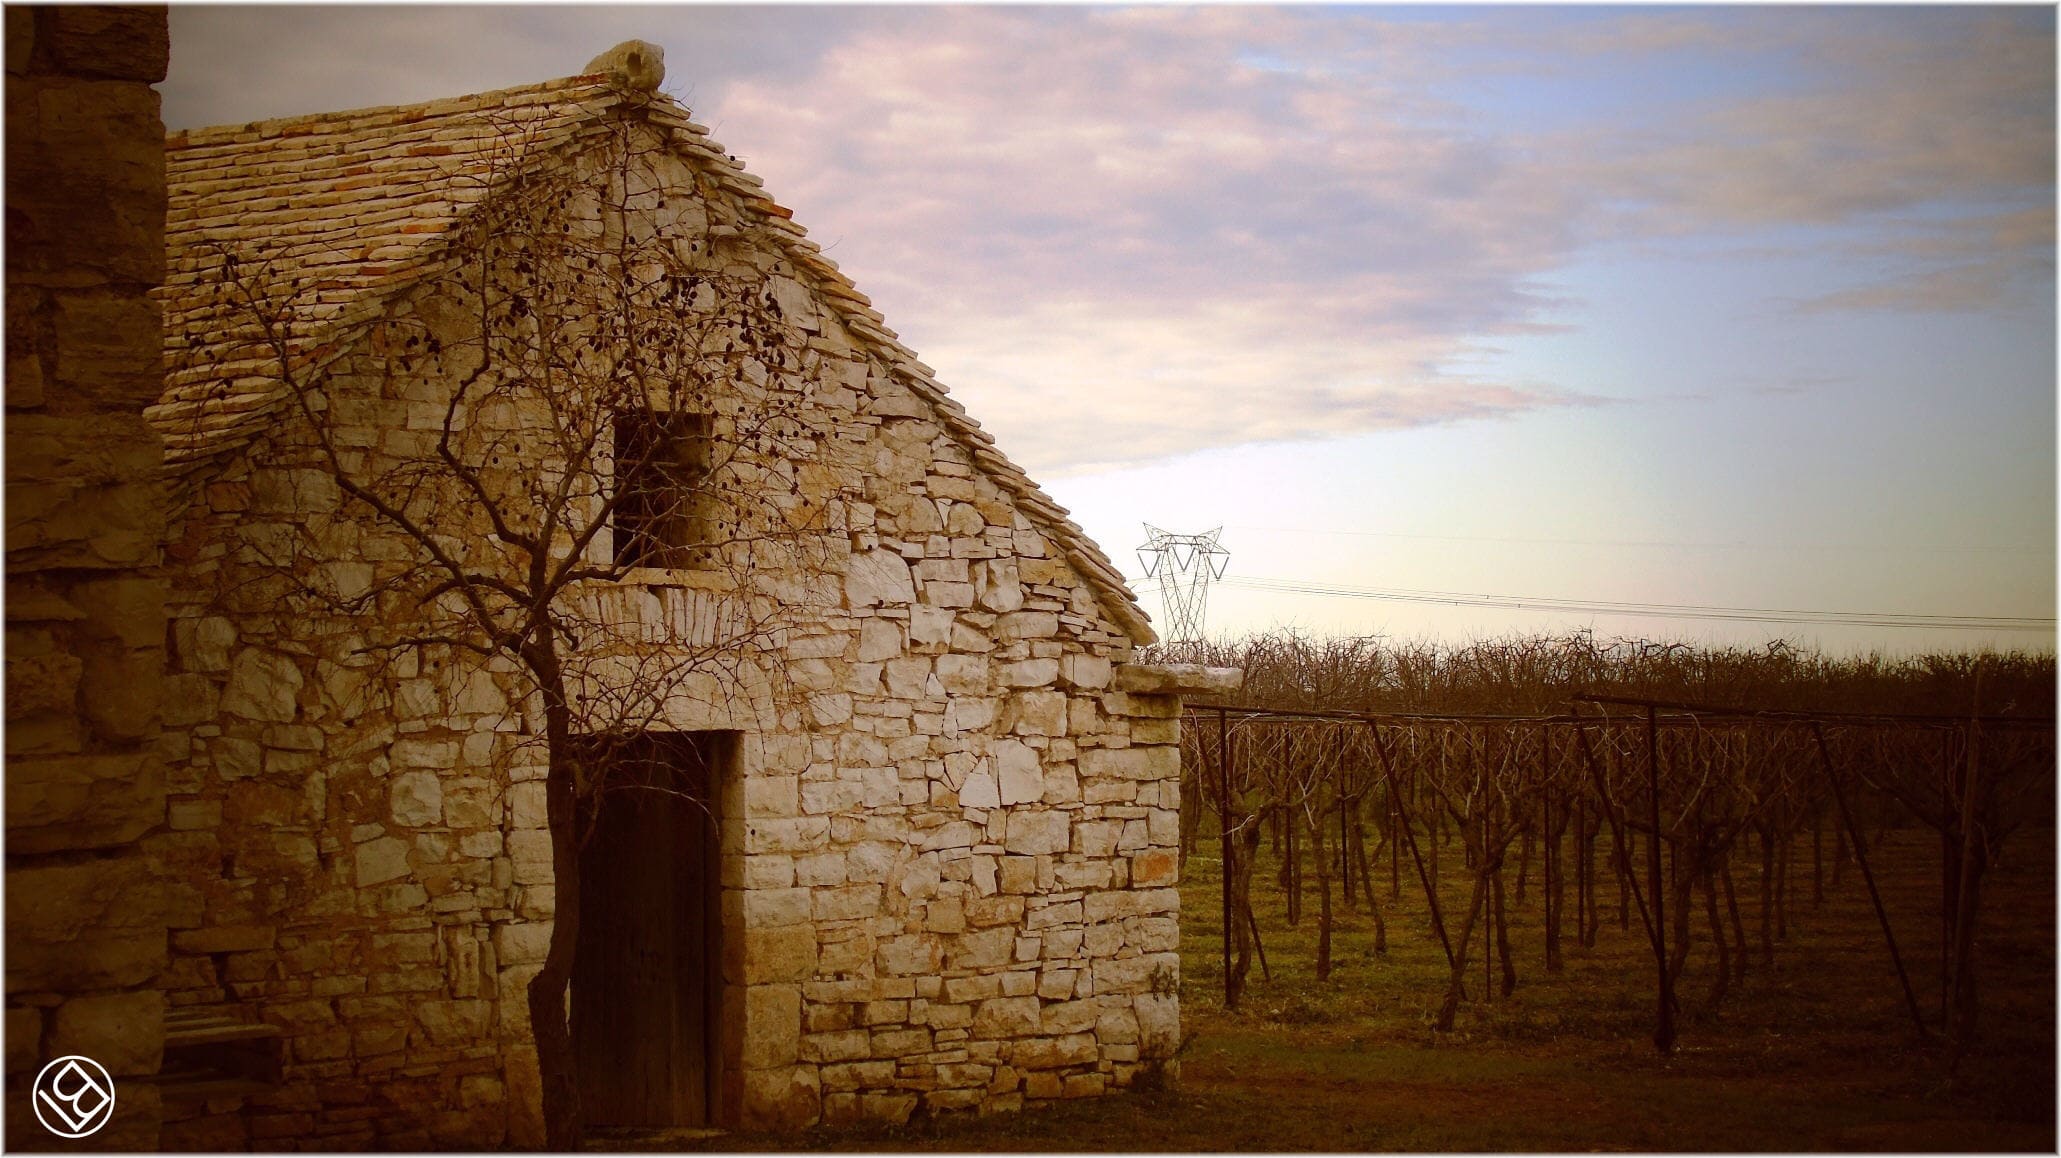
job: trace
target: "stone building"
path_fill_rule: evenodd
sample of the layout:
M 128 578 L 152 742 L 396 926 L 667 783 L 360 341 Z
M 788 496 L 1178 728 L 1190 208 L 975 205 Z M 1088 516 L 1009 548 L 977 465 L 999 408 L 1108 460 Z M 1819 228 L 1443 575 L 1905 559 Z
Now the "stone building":
M 548 712 L 520 663 L 461 639 L 471 588 L 440 582 L 446 562 L 494 599 L 530 558 L 560 550 L 592 573 L 558 593 L 581 627 L 565 644 L 581 735 L 607 739 L 617 792 L 587 812 L 572 1020 L 583 1097 L 593 1124 L 798 1125 L 964 1109 L 998 1110 L 1119 1089 L 1169 1064 L 1178 1042 L 1178 696 L 1231 687 L 1236 673 L 1134 663 L 1153 633 L 1116 569 L 961 409 L 806 234 L 658 85 L 658 50 L 632 41 L 573 78 L 459 99 L 175 133 L 167 143 L 166 390 L 150 417 L 165 445 L 169 632 L 163 699 L 164 820 L 140 845 L 165 874 L 169 951 L 152 983 L 170 1004 L 165 1146 L 484 1146 L 540 1140 L 539 1078 L 526 1001 L 559 912 L 546 793 Z M 521 540 L 493 512 L 538 513 L 559 484 L 592 525 Z M 373 514 L 375 499 L 429 528 L 426 541 Z M 708 497 L 633 517 L 673 485 Z M 242 1063 L 187 1046 L 212 1034 L 245 1050 Z
M 6 11 L 6 618 L 6 1058 L 9 1145 L 20 1150 L 54 1143 L 31 1112 L 27 1086 L 44 1062 L 76 1053 L 97 1058 L 124 1088 L 111 1121 L 92 1137 L 95 1148 L 149 1149 L 159 1141 L 155 1089 L 131 1080 L 158 1070 L 165 1006 L 156 982 L 167 963 L 167 931 L 158 874 L 145 849 L 165 816 L 164 765 L 158 754 L 158 696 L 165 635 L 158 441 L 142 413 L 162 390 L 160 311 L 149 295 L 164 273 L 163 127 L 153 83 L 163 79 L 169 58 L 163 7 L 8 7 Z

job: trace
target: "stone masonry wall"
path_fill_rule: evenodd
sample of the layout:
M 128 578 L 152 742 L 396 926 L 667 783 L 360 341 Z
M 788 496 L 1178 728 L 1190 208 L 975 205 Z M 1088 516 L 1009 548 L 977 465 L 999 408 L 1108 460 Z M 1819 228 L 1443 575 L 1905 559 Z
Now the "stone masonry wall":
M 1116 690 L 1133 645 L 1050 541 L 777 253 L 735 230 L 709 260 L 758 270 L 779 298 L 793 371 L 742 375 L 749 402 L 789 407 L 807 432 L 801 446 L 755 465 L 795 484 L 771 505 L 814 504 L 832 517 L 785 571 L 755 574 L 756 594 L 781 605 L 780 631 L 724 688 L 669 704 L 665 728 L 742 732 L 738 765 L 722 788 L 725 1122 L 787 1126 L 960 1109 L 1003 1110 L 1119 1088 L 1170 1060 L 1178 1043 L 1178 697 Z M 536 1079 L 523 988 L 543 957 L 554 907 L 535 704 L 512 669 L 432 646 L 381 669 L 359 649 L 380 627 L 293 613 L 253 560 L 298 534 L 301 574 L 370 585 L 413 565 L 411 550 L 369 524 L 336 518 L 342 500 L 286 429 L 203 486 L 171 552 L 179 572 L 168 695 L 170 827 L 152 846 L 181 877 L 166 987 L 174 1004 L 242 1004 L 286 1031 L 286 1085 L 279 1093 L 176 1110 L 168 1146 L 494 1145 L 539 1139 Z M 369 469 L 408 455 L 467 361 L 407 370 L 397 356 L 413 333 L 450 352 L 478 344 L 465 287 L 454 275 L 416 290 L 328 373 L 340 440 L 364 452 Z M 707 234 L 737 217 L 679 159 L 653 154 L 651 196 L 626 225 L 574 210 L 574 228 Z M 591 595 L 629 620 L 685 633 L 710 598 L 689 577 L 661 575 Z
M 116 1077 L 116 1119 L 91 1139 L 94 1149 L 152 1149 L 158 1142 L 158 1103 L 151 1085 L 123 1080 L 158 1069 L 164 1000 L 152 985 L 168 953 L 160 886 L 137 841 L 165 817 L 157 703 L 166 622 L 158 550 L 163 517 L 157 485 L 160 444 L 140 413 L 162 389 L 160 313 L 147 294 L 163 277 L 165 188 L 158 95 L 169 59 L 164 8 L 10 7 L 6 10 L 7 878 L 6 1060 L 9 1142 L 18 1149 L 60 1144 L 36 1123 L 27 1100 L 28 1081 L 47 1059 L 78 1053 L 97 1059 Z

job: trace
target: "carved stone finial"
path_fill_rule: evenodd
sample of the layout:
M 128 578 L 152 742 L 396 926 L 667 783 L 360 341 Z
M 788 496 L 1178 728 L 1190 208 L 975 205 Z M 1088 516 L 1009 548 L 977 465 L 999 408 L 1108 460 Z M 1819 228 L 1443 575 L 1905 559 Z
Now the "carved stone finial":
M 659 46 L 645 41 L 632 39 L 619 44 L 590 61 L 583 74 L 609 74 L 614 83 L 631 91 L 654 92 L 664 79 L 664 50 Z

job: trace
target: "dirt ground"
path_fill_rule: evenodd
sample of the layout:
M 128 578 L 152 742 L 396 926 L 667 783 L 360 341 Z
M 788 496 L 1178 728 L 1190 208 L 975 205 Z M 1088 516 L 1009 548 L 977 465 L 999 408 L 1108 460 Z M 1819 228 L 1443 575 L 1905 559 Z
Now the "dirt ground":
M 1636 914 L 1621 931 L 1611 882 L 1600 888 L 1604 923 L 1595 949 L 1568 944 L 1562 973 L 1544 972 L 1537 880 L 1510 916 L 1519 987 L 1484 1003 L 1477 947 L 1470 996 L 1452 1033 L 1431 1030 L 1446 968 L 1420 892 L 1405 866 L 1395 895 L 1384 857 L 1375 888 L 1388 922 L 1388 952 L 1377 954 L 1367 907 L 1340 908 L 1331 978 L 1314 979 L 1315 899 L 1292 929 L 1268 864 L 1255 890 L 1272 979 L 1255 970 L 1239 1010 L 1222 1008 L 1218 864 L 1202 850 L 1188 860 L 1183 888 L 1184 1044 L 1178 1080 L 1163 1088 L 1006 1115 L 918 1120 L 906 1126 L 642 1141 L 653 1148 L 722 1150 L 1035 1151 L 1461 1150 L 1466 1151 L 2053 1151 L 2055 1147 L 2055 864 L 2051 830 L 2019 831 L 1985 889 L 1980 953 L 1982 1043 L 1950 1068 L 1943 1049 L 1918 1042 L 1860 874 L 1849 865 L 1813 905 L 1809 842 L 1799 844 L 1791 870 L 1788 938 L 1776 942 L 1772 969 L 1759 959 L 1757 870 L 1749 862 L 1738 893 L 1752 953 L 1750 972 L 1714 1009 L 1706 1003 L 1714 958 L 1701 919 L 1680 991 L 1680 1045 L 1664 1058 L 1652 1048 L 1654 970 Z M 1887 907 L 1924 1013 L 1937 1024 L 1939 993 L 1936 841 L 1912 831 L 1893 833 L 1873 857 Z M 1466 903 L 1457 849 L 1446 849 L 1442 901 L 1449 911 Z

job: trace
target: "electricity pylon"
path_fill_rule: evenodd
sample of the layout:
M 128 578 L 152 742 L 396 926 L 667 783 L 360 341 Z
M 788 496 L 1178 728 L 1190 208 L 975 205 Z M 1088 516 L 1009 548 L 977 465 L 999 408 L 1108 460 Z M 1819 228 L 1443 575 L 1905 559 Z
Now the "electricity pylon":
M 1221 527 L 1199 534 L 1186 535 L 1174 534 L 1145 523 L 1148 539 L 1137 551 L 1147 577 L 1159 579 L 1169 645 L 1201 642 L 1204 636 L 1208 590 L 1212 579 L 1222 579 L 1230 553 L 1219 545 Z

